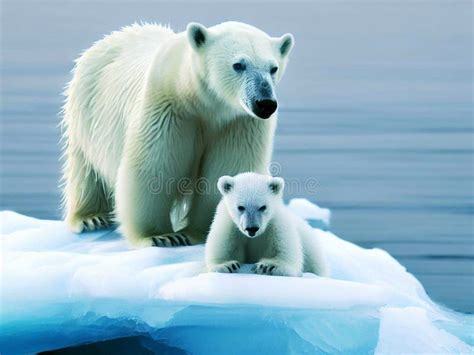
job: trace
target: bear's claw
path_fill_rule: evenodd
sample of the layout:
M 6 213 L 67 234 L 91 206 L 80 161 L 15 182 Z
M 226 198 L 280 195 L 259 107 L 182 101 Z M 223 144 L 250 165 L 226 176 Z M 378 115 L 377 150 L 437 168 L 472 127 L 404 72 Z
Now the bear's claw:
M 110 219 L 104 216 L 94 216 L 90 217 L 84 218 L 82 220 L 82 230 L 80 231 L 93 231 L 101 229 L 105 229 L 110 227 L 114 224 L 113 223 Z
M 170 247 L 187 246 L 191 245 L 189 239 L 185 234 L 181 233 L 168 233 L 170 234 L 165 234 L 151 237 L 152 241 L 152 245 L 158 247 Z
M 276 268 L 276 265 L 269 263 L 259 262 L 253 267 L 253 271 L 257 274 L 266 275 L 273 275 Z
M 231 261 L 220 264 L 214 266 L 211 271 L 215 272 L 224 273 L 234 273 L 238 272 L 241 266 L 239 262 L 237 261 Z

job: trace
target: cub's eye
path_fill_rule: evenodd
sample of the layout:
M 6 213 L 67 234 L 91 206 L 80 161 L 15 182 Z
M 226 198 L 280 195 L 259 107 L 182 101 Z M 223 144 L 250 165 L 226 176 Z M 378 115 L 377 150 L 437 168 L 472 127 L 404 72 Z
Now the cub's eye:
M 259 211 L 263 212 L 264 211 L 265 211 L 267 207 L 264 205 L 265 206 L 261 206 L 259 209 Z
M 245 70 L 246 69 L 246 65 L 244 63 L 238 62 L 233 64 L 233 69 L 238 72 L 241 72 Z
M 270 71 L 270 72 L 272 75 L 276 73 L 278 69 L 278 67 L 272 67 Z
M 238 206 L 238 210 L 241 212 L 245 211 L 245 208 L 242 206 Z

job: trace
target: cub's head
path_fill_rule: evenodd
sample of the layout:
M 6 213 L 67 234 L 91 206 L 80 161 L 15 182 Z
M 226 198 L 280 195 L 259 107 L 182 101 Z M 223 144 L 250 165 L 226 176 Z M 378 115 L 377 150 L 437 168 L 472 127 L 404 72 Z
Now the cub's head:
M 188 39 L 195 55 L 196 68 L 199 72 L 200 78 L 212 93 L 226 103 L 236 116 L 246 114 L 263 119 L 269 118 L 277 109 L 278 105 L 275 90 L 275 86 L 281 78 L 285 70 L 289 53 L 293 46 L 294 40 L 292 34 L 286 34 L 280 37 L 271 37 L 257 28 L 238 22 L 228 22 L 208 28 L 196 23 L 190 23 L 187 28 Z
M 275 210 L 282 202 L 282 194 L 284 186 L 284 180 L 278 177 L 274 177 L 252 173 L 244 173 L 234 176 L 236 177 L 222 176 L 218 181 L 218 188 L 222 195 L 228 212 L 236 225 L 244 235 L 250 238 L 254 238 L 262 234 L 266 229 L 270 220 L 273 218 Z

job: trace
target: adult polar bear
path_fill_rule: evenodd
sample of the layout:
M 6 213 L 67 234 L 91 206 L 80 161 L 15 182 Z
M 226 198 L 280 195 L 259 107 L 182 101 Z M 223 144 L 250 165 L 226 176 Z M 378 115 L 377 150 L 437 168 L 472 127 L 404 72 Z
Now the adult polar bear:
M 187 226 L 177 232 L 173 228 L 171 213 L 182 196 L 183 181 L 191 183 L 203 178 L 213 187 L 221 175 L 235 175 L 248 170 L 266 174 L 271 156 L 277 109 L 274 86 L 283 75 L 293 40 L 291 33 L 274 39 L 255 27 L 237 22 L 227 22 L 208 28 L 196 23 L 189 24 L 185 32 L 177 33 L 158 25 L 133 25 L 113 33 L 96 43 L 77 60 L 73 78 L 67 89 L 63 120 L 65 137 L 64 203 L 66 210 L 66 221 L 74 232 L 105 227 L 115 218 L 130 243 L 135 246 L 172 246 L 198 243 L 204 241 L 220 198 L 217 189 L 198 193 L 194 190 L 190 204 L 187 208 Z

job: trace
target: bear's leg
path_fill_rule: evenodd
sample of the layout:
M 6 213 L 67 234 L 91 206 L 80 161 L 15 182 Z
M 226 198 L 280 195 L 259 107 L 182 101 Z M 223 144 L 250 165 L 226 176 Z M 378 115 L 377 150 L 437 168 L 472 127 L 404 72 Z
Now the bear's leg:
M 218 205 L 215 218 L 211 226 L 205 249 L 205 259 L 208 272 L 218 272 L 229 273 L 238 272 L 241 266 L 245 261 L 245 238 L 241 237 L 227 211 L 227 209 L 223 202 Z
M 175 232 L 171 220 L 171 214 L 176 201 L 180 196 L 180 188 L 190 181 L 194 162 L 200 158 L 196 156 L 197 147 L 195 126 L 187 120 L 178 120 L 171 116 L 159 115 L 155 117 L 142 118 L 144 122 L 134 127 L 128 134 L 123 159 L 119 168 L 115 192 L 116 213 L 123 232 L 131 245 L 135 247 L 147 247 L 152 246 L 169 247 L 193 244 L 185 234 Z
M 302 242 L 299 237 L 297 227 L 293 222 L 291 216 L 287 216 L 291 212 L 282 206 L 277 209 L 271 222 L 271 226 L 267 227 L 273 229 L 272 235 L 266 236 L 267 248 L 265 249 L 259 262 L 255 264 L 254 271 L 256 274 L 285 276 L 302 276 L 304 256 Z
M 154 174 L 151 172 L 139 172 L 137 167 L 132 168 L 126 163 L 120 167 L 115 193 L 116 209 L 117 218 L 121 226 L 122 231 L 132 246 L 137 247 L 162 246 L 175 246 L 184 244 L 187 240 L 173 232 L 170 213 L 176 196 L 175 189 L 172 185 L 176 178 L 173 175 L 161 173 Z M 169 172 L 168 168 L 162 171 Z M 160 165 L 157 161 L 155 166 Z
M 80 149 L 69 146 L 66 153 L 67 157 L 64 173 L 65 179 L 65 184 L 63 196 L 66 212 L 65 220 L 70 229 L 75 233 L 79 233 L 83 231 L 92 231 L 98 229 L 107 228 L 113 224 L 112 212 L 113 208 L 113 204 L 110 192 L 100 176 L 86 160 Z

